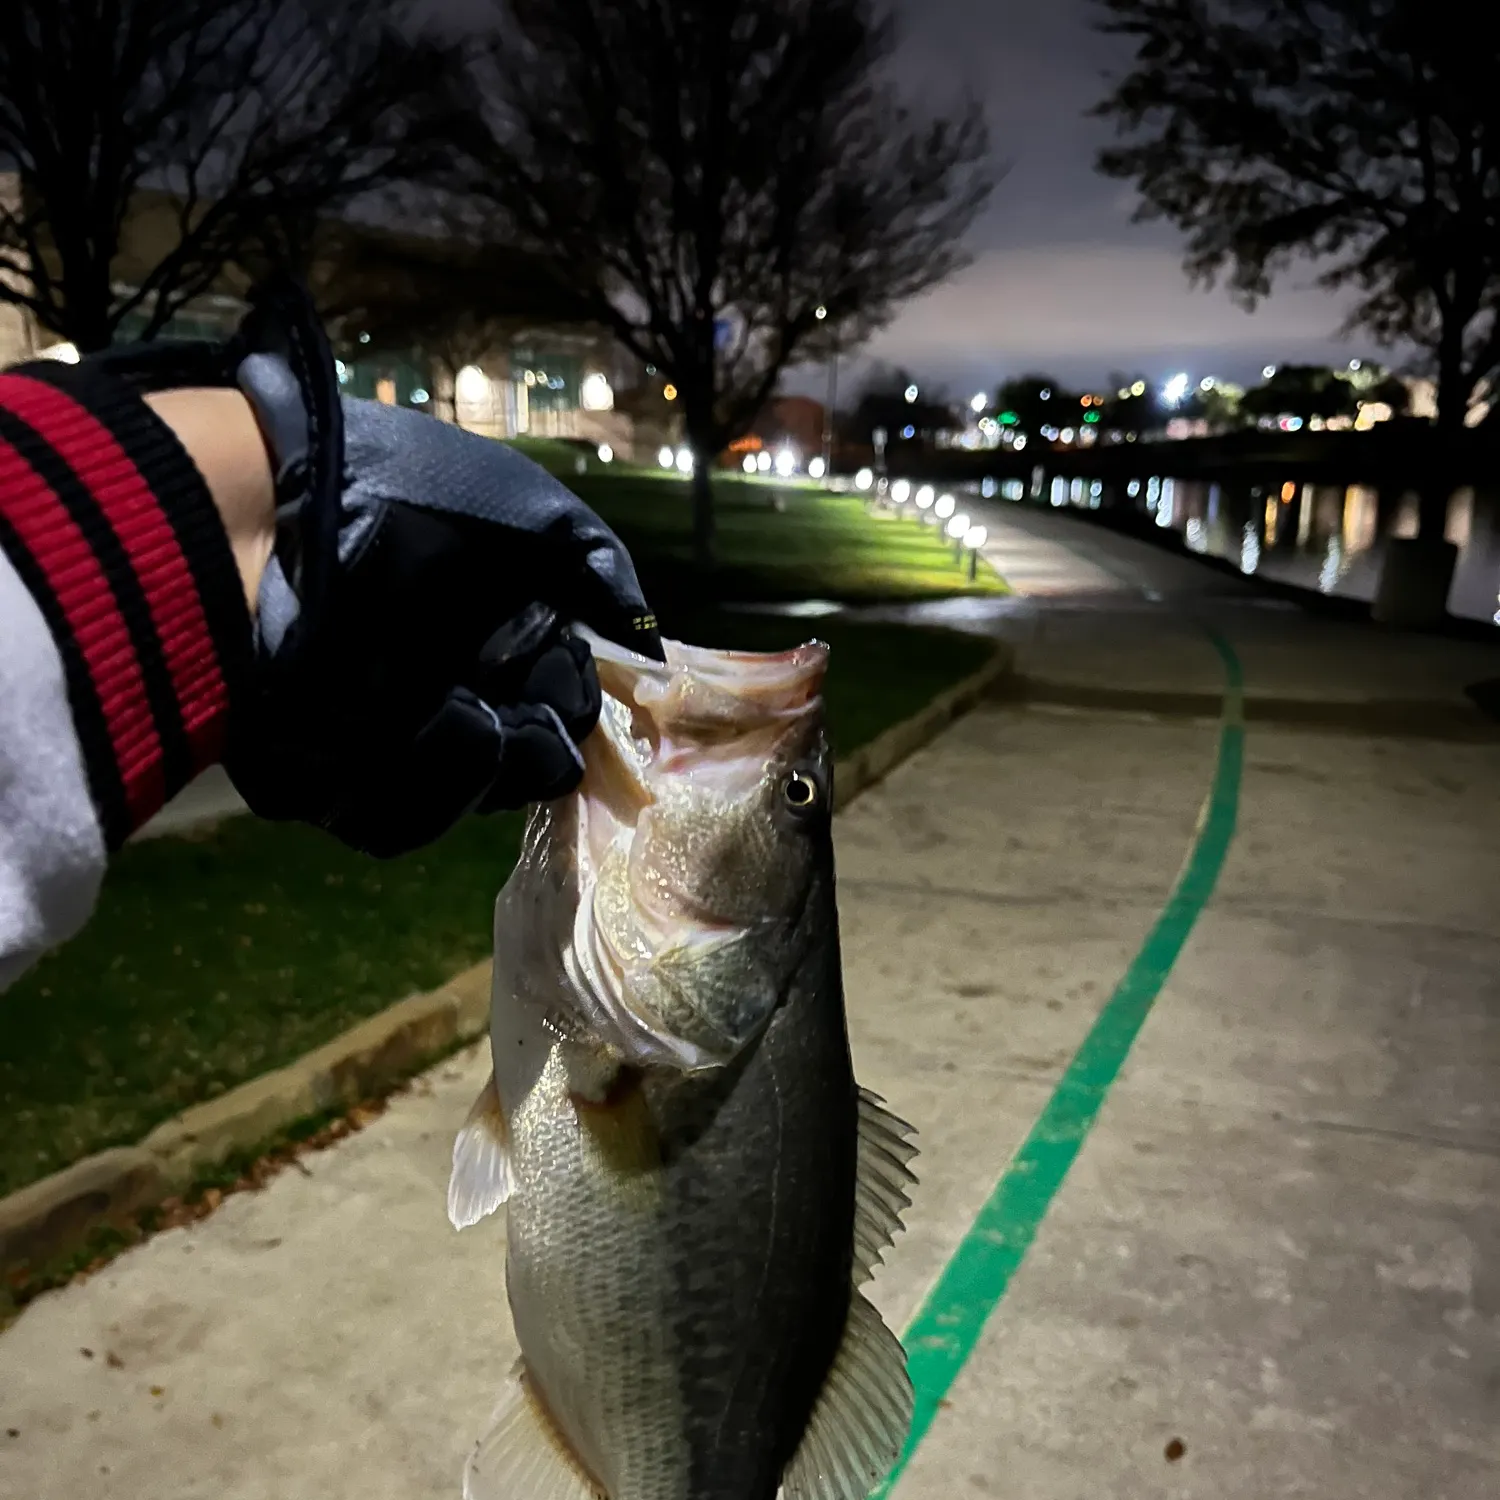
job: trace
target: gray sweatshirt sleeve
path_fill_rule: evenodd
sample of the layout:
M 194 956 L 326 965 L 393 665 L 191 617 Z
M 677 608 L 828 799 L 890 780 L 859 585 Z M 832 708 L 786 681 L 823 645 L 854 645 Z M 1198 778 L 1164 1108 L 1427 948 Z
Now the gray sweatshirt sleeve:
M 40 609 L 6 557 L 0 551 L 0 991 L 5 989 L 43 954 L 80 930 L 94 907 L 105 866 L 106 851 L 72 717 L 61 658 Z

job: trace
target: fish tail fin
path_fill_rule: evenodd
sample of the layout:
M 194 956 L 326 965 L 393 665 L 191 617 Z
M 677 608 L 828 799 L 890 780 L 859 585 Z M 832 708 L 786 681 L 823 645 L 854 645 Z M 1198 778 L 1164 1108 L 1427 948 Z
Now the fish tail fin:
M 477 1445 L 464 1469 L 463 1500 L 606 1500 L 605 1493 L 589 1476 L 533 1390 L 523 1361 L 518 1359 L 495 1410 L 490 1429 Z
M 914 1396 L 902 1345 L 864 1295 L 854 1291 L 843 1338 L 798 1449 L 783 1473 L 783 1500 L 863 1500 L 887 1477 L 900 1455 L 912 1423 Z
M 492 1073 L 455 1140 L 447 1204 L 450 1221 L 455 1229 L 461 1230 L 479 1222 L 509 1200 L 513 1184 L 508 1132 Z

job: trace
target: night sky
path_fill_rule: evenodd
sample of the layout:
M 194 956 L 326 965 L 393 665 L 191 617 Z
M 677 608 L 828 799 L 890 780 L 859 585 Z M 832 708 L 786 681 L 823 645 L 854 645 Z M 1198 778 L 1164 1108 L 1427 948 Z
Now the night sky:
M 986 100 L 999 156 L 1012 164 L 973 240 L 978 259 L 967 272 L 911 306 L 870 346 L 870 354 L 909 366 L 922 379 L 947 385 L 954 396 L 994 387 L 997 380 L 1035 366 L 1070 382 L 1098 385 L 1112 368 L 1162 378 L 1177 370 L 1250 382 L 1267 362 L 1341 359 L 1376 351 L 1335 337 L 1342 311 L 1335 299 L 1311 286 L 1311 272 L 1290 278 L 1253 316 L 1240 311 L 1222 291 L 1191 290 L 1181 269 L 1180 238 L 1169 226 L 1132 224 L 1133 190 L 1093 172 L 1094 151 L 1110 138 L 1110 127 L 1084 114 L 1107 90 L 1105 76 L 1128 65 L 1128 49 L 1090 30 L 1088 0 L 896 0 L 908 33 L 900 75 L 925 98 L 938 102 L 967 86 Z

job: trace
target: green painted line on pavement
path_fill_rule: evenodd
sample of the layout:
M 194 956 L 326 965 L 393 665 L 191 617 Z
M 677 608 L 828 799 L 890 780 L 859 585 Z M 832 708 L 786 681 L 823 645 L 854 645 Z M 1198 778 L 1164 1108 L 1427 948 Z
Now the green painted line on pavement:
M 1105 1100 L 1195 924 L 1211 897 L 1235 833 L 1243 765 L 1244 731 L 1242 666 L 1229 643 L 1211 630 L 1208 637 L 1223 663 L 1225 685 L 1214 775 L 1188 856 L 1166 903 L 1139 950 L 1064 1073 L 1050 1099 L 902 1337 L 917 1398 L 912 1428 L 895 1467 L 871 1500 L 884 1500 L 933 1424 L 942 1403 L 977 1344 L 988 1319 L 1000 1303 L 1095 1122 Z

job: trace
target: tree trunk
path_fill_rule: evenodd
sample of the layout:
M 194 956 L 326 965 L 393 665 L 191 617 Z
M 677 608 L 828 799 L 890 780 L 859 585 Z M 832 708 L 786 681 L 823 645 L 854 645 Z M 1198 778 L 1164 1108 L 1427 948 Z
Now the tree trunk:
M 113 300 L 109 263 L 74 246 L 74 264 L 67 268 L 58 289 L 61 306 L 60 336 L 73 344 L 80 354 L 88 354 L 108 349 L 114 340 L 116 329 L 111 314 Z
M 694 455 L 694 467 L 692 476 L 693 542 L 694 565 L 702 573 L 711 573 L 715 564 L 715 518 L 712 485 L 712 456 L 699 446 L 690 435 L 689 439 Z
M 692 455 L 693 556 L 695 567 L 705 573 L 712 571 L 715 563 L 715 540 L 716 530 L 712 481 L 713 465 L 721 446 L 720 435 L 715 429 L 713 403 L 712 366 L 700 388 L 683 390 L 685 435 Z M 701 381 L 695 379 L 693 386 L 698 387 Z
M 1465 432 L 1468 408 L 1475 382 L 1464 366 L 1461 346 L 1445 338 L 1439 352 L 1436 429 L 1438 437 L 1438 470 L 1425 478 L 1419 487 L 1419 512 L 1418 541 L 1443 542 L 1449 503 L 1454 486 L 1448 470 Z

